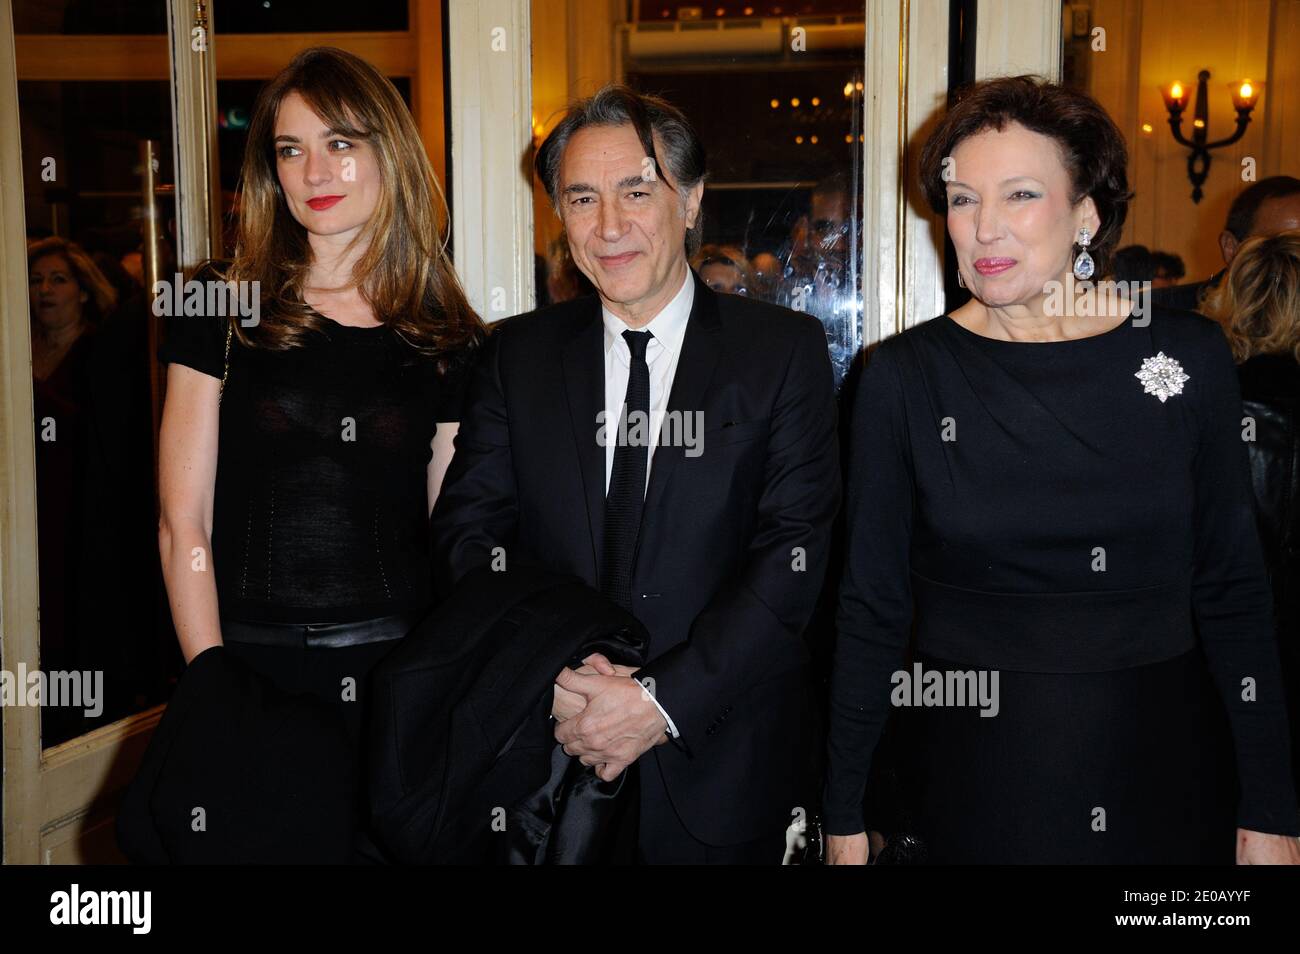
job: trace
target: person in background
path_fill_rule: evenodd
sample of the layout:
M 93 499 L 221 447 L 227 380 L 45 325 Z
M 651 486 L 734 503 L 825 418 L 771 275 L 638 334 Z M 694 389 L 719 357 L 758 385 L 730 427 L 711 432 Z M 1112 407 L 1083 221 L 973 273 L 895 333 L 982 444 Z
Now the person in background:
M 753 279 L 753 287 L 750 295 L 764 301 L 774 301 L 779 289 L 784 270 L 780 260 L 777 255 L 769 251 L 762 251 L 752 256 L 750 260 Z
M 704 246 L 692 257 L 691 264 L 705 284 L 715 291 L 730 294 L 750 295 L 753 282 L 751 266 L 739 249 L 733 246 L 710 244 Z
M 550 243 L 546 260 L 546 289 L 545 304 L 556 304 L 595 293 L 596 289 L 574 263 L 568 248 L 567 240 L 562 234 Z M 539 297 L 539 307 L 543 306 Z
M 1186 271 L 1184 263 L 1180 256 L 1172 253 L 1161 251 L 1153 251 L 1151 255 L 1155 273 L 1152 284 L 1153 288 L 1162 288 L 1174 286 L 1180 282 L 1185 275 Z
M 1298 792 L 1300 788 L 1300 231 L 1285 231 L 1276 235 L 1249 239 L 1238 248 L 1224 280 L 1205 299 L 1205 313 L 1221 323 L 1238 366 L 1257 522 L 1273 592 L 1274 617 L 1291 719 L 1292 761 Z
M 1206 280 L 1163 288 L 1153 292 L 1153 302 L 1157 305 L 1191 311 L 1199 310 L 1206 293 L 1218 285 L 1241 243 L 1251 237 L 1272 235 L 1282 231 L 1300 228 L 1300 179 L 1289 176 L 1273 176 L 1258 181 L 1241 192 L 1231 204 L 1225 226 L 1219 237 L 1220 250 L 1225 267 Z
M 1154 280 L 1154 263 L 1152 253 L 1145 245 L 1129 245 L 1116 250 L 1113 256 L 1112 278 L 1116 281 L 1128 284 L 1149 283 Z
M 95 330 L 116 305 L 116 291 L 79 245 L 57 236 L 30 242 L 28 251 L 36 452 L 38 546 L 42 667 L 49 670 L 72 668 L 81 653 L 75 623 L 80 590 L 77 569 L 79 555 L 84 549 L 87 529 L 83 504 L 87 481 L 93 478 L 87 471 L 87 421 L 91 408 L 90 368 Z M 45 711 L 56 722 L 74 710 L 52 707 Z M 47 735 L 59 735 L 62 726 L 49 725 Z
M 856 354 L 857 343 L 852 328 L 860 311 L 860 292 L 857 286 L 856 259 L 860 245 L 860 202 L 848 176 L 836 173 L 818 182 L 811 191 L 809 211 L 793 224 L 787 245 L 782 250 L 784 265 L 774 302 L 814 316 L 822 322 L 838 388 Z

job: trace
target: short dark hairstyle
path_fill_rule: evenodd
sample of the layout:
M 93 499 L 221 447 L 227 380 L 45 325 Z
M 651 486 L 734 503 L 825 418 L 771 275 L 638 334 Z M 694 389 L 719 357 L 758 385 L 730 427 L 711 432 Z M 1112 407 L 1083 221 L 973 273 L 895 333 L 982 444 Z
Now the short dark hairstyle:
M 1115 281 L 1136 282 L 1146 282 L 1153 281 L 1155 276 L 1155 267 L 1154 256 L 1146 246 L 1134 244 L 1120 248 L 1114 252 L 1112 258 L 1113 273 Z
M 1119 240 L 1132 194 L 1127 183 L 1127 150 L 1123 136 L 1103 107 L 1087 94 L 1028 75 L 979 81 L 958 92 L 957 98 L 923 146 L 920 157 L 920 180 L 928 203 L 937 214 L 947 213 L 947 196 L 944 177 L 944 161 L 964 139 L 989 129 L 1002 130 L 1011 122 L 1053 139 L 1058 145 L 1074 190 L 1073 203 L 1090 196 L 1095 203 L 1101 224 L 1088 249 L 1100 275 L 1106 274 L 1113 251 Z
M 535 169 L 553 204 L 558 205 L 558 178 L 563 152 L 574 133 L 588 126 L 612 126 L 632 125 L 655 169 L 666 168 L 673 182 L 668 186 L 688 191 L 705 180 L 706 174 L 705 150 L 702 143 L 685 115 L 668 101 L 656 96 L 640 93 L 626 86 L 611 84 L 603 87 L 591 97 L 572 103 L 563 118 L 542 143 L 535 156 Z M 702 242 L 702 211 L 686 235 L 686 252 L 689 257 L 697 252 Z M 654 137 L 657 133 L 665 149 L 665 161 L 661 164 L 655 150 Z
M 1289 176 L 1272 176 L 1256 182 L 1244 190 L 1235 198 L 1230 207 L 1225 228 L 1229 232 L 1240 242 L 1245 240 L 1251 234 L 1256 216 L 1261 205 L 1268 200 L 1300 194 L 1300 179 Z
M 1180 279 L 1185 277 L 1186 271 L 1185 264 L 1179 255 L 1162 251 L 1152 251 L 1151 256 L 1153 267 L 1157 273 L 1163 271 L 1165 277 L 1172 279 Z

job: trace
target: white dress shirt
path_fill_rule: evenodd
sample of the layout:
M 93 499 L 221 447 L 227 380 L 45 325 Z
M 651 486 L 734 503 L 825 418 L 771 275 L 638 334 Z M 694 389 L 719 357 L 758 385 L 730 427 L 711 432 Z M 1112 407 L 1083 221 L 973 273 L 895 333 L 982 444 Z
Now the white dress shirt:
M 692 273 L 688 267 L 684 283 L 676 295 L 647 325 L 633 329 L 602 304 L 604 331 L 605 416 L 607 432 L 605 470 L 607 494 L 617 444 L 616 433 L 626 396 L 630 371 L 630 350 L 622 332 L 627 330 L 651 332 L 653 336 L 647 345 L 646 357 L 650 386 L 649 401 L 651 434 L 657 435 L 660 429 L 675 375 L 694 298 L 694 283 Z M 673 739 L 680 736 L 672 720 L 653 694 L 646 692 L 664 718 Z M 657 439 L 649 444 L 646 473 L 647 487 Z
M 627 391 L 630 369 L 630 350 L 622 332 L 627 330 L 651 332 L 653 336 L 647 346 L 646 356 L 650 385 L 649 402 L 651 433 L 658 434 L 671 390 L 694 298 L 694 284 L 689 267 L 684 283 L 672 300 L 644 327 L 633 329 L 602 305 L 604 333 L 605 417 L 607 431 L 605 471 L 607 493 L 617 441 L 615 437 Z M 656 440 L 650 444 L 646 472 L 647 487 L 656 444 Z

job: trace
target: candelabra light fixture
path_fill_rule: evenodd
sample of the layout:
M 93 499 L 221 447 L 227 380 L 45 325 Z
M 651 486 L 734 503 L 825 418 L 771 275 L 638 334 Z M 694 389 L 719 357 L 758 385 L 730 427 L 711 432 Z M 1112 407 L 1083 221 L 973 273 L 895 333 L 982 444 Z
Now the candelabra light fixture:
M 1232 98 L 1237 115 L 1235 132 L 1229 137 L 1211 143 L 1208 138 L 1208 103 L 1207 84 L 1212 74 L 1207 70 L 1201 70 L 1198 75 L 1198 83 L 1194 111 L 1192 135 L 1190 141 L 1182 132 L 1182 115 L 1187 105 L 1187 88 L 1179 81 L 1167 84 L 1161 91 L 1169 117 L 1169 122 L 1175 141 L 1191 150 L 1187 160 L 1188 177 L 1193 186 L 1192 199 L 1198 203 L 1203 196 L 1202 186 L 1206 180 L 1211 160 L 1210 151 L 1238 142 L 1244 134 L 1259 95 L 1259 85 L 1248 80 L 1234 84 Z

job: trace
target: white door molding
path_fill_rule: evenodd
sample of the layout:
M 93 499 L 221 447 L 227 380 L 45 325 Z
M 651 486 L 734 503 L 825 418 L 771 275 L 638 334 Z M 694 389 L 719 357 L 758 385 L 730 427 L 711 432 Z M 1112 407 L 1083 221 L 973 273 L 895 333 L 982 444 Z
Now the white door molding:
M 1059 83 L 1061 73 L 1062 37 L 1062 6 L 1060 0 L 979 0 L 976 15 L 976 54 L 975 73 L 977 81 L 991 77 L 1034 74 Z
M 868 3 L 864 79 L 863 332 L 864 346 L 941 314 L 944 308 L 941 223 L 923 202 L 915 173 L 921 137 L 946 101 L 948 85 L 948 0 L 901 0 Z
M 455 266 L 472 305 L 486 321 L 495 321 L 534 308 L 533 211 L 532 177 L 527 172 L 531 141 L 531 49 L 529 0 L 448 0 L 448 38 L 451 108 L 451 190 L 453 253 Z

